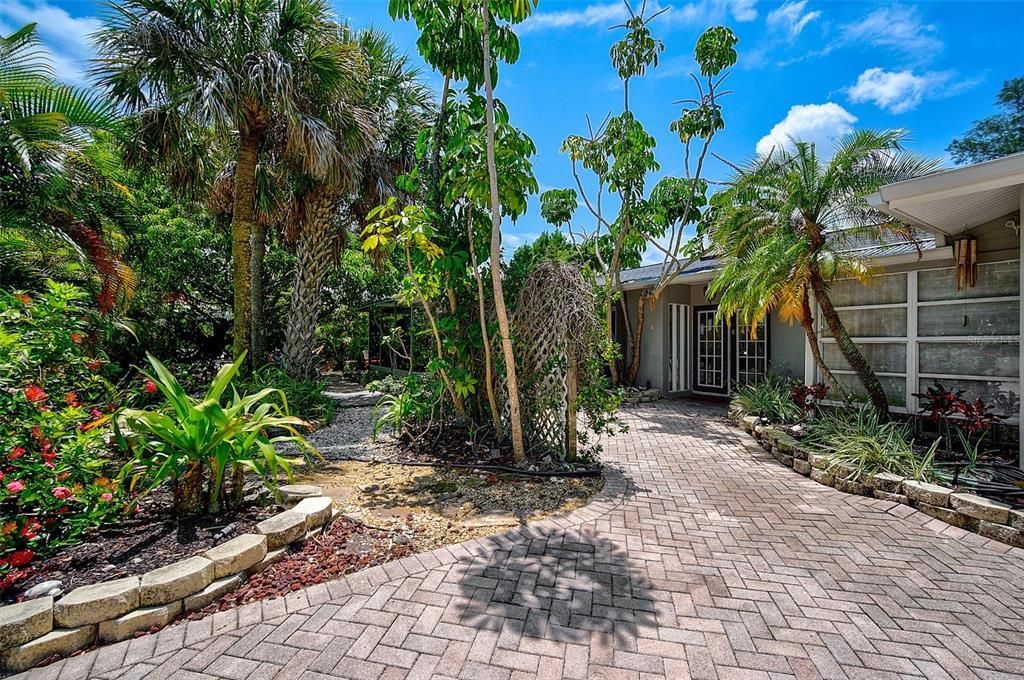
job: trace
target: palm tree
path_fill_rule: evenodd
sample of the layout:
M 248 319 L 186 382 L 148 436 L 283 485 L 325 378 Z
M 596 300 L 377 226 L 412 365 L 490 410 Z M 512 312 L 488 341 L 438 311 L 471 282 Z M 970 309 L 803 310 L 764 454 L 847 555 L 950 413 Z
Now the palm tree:
M 283 360 L 289 372 L 297 377 L 309 377 L 316 372 L 316 329 L 319 317 L 323 279 L 352 224 L 364 227 L 369 211 L 398 193 L 398 177 L 414 168 L 417 136 L 430 120 L 433 103 L 429 91 L 419 80 L 420 74 L 384 33 L 371 29 L 352 37 L 365 64 L 365 76 L 349 88 L 331 93 L 318 93 L 325 110 L 323 117 L 335 126 L 335 134 L 342 147 L 328 173 L 317 177 L 306 174 L 299 179 L 290 213 L 298 228 L 297 264 L 288 315 Z
M 332 128 L 308 111 L 306 94 L 320 88 L 327 92 L 348 79 L 348 61 L 335 44 L 336 35 L 325 0 L 128 0 L 109 4 L 104 28 L 96 35 L 97 61 L 95 72 L 115 99 L 140 114 L 139 139 L 174 153 L 184 130 L 195 124 L 212 128 L 234 149 L 233 205 L 231 226 L 234 291 L 234 356 L 239 357 L 250 348 L 253 334 L 252 308 L 263 303 L 252 295 L 252 280 L 260 281 L 262 257 L 252 258 L 253 244 L 259 250 L 264 240 L 256 219 L 258 161 L 272 123 L 280 120 L 287 148 L 295 157 L 308 158 L 314 171 L 322 171 L 331 164 L 336 143 Z
M 35 24 L 29 24 L 5 37 L 0 37 L 0 227 L 3 246 L 0 255 L 0 279 L 14 283 L 20 280 L 27 282 L 33 274 L 29 261 L 40 263 L 48 257 L 58 265 L 66 254 L 95 270 L 101 278 L 100 308 L 109 312 L 119 293 L 133 284 L 130 271 L 108 245 L 104 228 L 107 217 L 91 198 L 107 191 L 130 200 L 130 194 L 116 177 L 119 168 L 106 153 L 110 145 L 95 143 L 96 137 L 118 131 L 120 121 L 113 104 L 97 94 L 57 82 L 46 53 L 41 50 Z M 51 268 L 43 266 L 35 274 L 42 276 Z M 17 277 L 13 268 L 23 270 Z
M 939 168 L 938 161 L 922 158 L 902 148 L 908 134 L 902 130 L 875 131 L 865 130 L 849 134 L 838 141 L 831 159 L 819 158 L 814 144 L 794 141 L 791 149 L 781 147 L 741 168 L 731 182 L 731 186 L 714 198 L 710 216 L 712 242 L 724 260 L 721 270 L 709 288 L 709 295 L 722 295 L 718 314 L 723 317 L 737 313 L 741 321 L 755 327 L 773 310 L 785 318 L 798 320 L 806 333 L 815 361 L 828 381 L 836 383 L 820 355 L 809 299 L 812 294 L 837 347 L 863 386 L 874 408 L 887 415 L 888 401 L 879 380 L 848 333 L 830 299 L 829 285 L 842 278 L 869 279 L 870 265 L 849 248 L 854 239 L 867 237 L 882 242 L 893 237 L 914 239 L 912 228 L 871 207 L 864 198 L 884 185 L 926 174 Z

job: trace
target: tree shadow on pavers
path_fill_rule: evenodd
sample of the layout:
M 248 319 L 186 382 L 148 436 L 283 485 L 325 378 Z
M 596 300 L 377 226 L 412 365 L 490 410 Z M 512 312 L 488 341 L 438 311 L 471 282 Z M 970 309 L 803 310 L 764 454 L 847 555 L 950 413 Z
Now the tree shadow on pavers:
M 588 661 L 609 666 L 614 650 L 637 651 L 637 637 L 655 637 L 658 624 L 674 626 L 676 622 L 671 600 L 656 601 L 644 567 L 629 560 L 624 542 L 613 542 L 592 528 L 548 528 L 532 527 L 520 532 L 509 532 L 493 539 L 498 549 L 458 565 L 447 578 L 456 582 L 461 595 L 452 611 L 455 625 L 479 631 L 475 644 L 491 644 L 495 652 L 528 664 L 530 660 L 509 655 L 513 652 L 561 657 L 568 663 L 574 654 L 585 659 L 595 633 L 597 641 Z

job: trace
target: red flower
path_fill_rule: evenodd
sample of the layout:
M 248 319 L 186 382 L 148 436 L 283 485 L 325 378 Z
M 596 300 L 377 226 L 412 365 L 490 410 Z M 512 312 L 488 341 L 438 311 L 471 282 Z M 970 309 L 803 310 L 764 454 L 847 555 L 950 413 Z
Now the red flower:
M 79 404 L 78 399 L 78 395 L 73 391 L 66 393 L 64 399 L 65 403 L 72 407 L 77 407 Z
M 33 438 L 39 441 L 43 439 L 43 434 L 39 426 L 33 426 L 31 431 Z
M 23 490 L 25 486 L 22 482 L 18 481 L 13 481 L 9 483 L 5 487 L 9 493 L 16 494 Z
M 71 341 L 75 344 L 81 344 L 83 340 L 83 335 L 77 332 L 73 332 L 70 337 Z
M 37 537 L 37 531 L 41 528 L 41 524 L 36 521 L 32 520 L 23 527 L 21 531 L 22 536 L 26 539 L 31 540 Z
M 15 295 L 16 299 L 26 305 L 31 304 L 32 298 L 28 294 L 24 294 Z
M 52 488 L 51 492 L 56 499 L 62 500 L 67 499 L 73 496 L 72 492 L 69 488 L 62 486 Z
M 92 372 L 96 372 L 100 369 L 102 364 L 99 360 L 94 359 L 86 364 L 87 368 Z
M 0 528 L 0 535 L 8 535 L 14 532 L 17 528 L 17 524 L 12 521 L 8 521 L 3 524 L 2 528 Z
M 34 557 L 34 551 L 27 549 L 22 549 L 14 552 L 9 556 L 8 561 L 12 567 L 22 567 L 30 563 Z
M 99 418 L 103 417 L 103 413 L 98 409 L 94 408 L 90 410 L 90 416 L 95 419 L 99 419 Z
M 21 447 L 15 447 L 8 455 L 8 460 L 14 460 L 20 458 L 25 454 L 26 450 Z
M 47 397 L 47 395 L 43 389 L 37 385 L 32 384 L 25 388 L 24 393 L 26 398 L 31 402 L 38 404 L 45 401 Z
M 150 380 L 146 380 L 144 385 L 146 392 L 150 394 L 154 394 L 157 390 L 157 386 L 154 382 Z

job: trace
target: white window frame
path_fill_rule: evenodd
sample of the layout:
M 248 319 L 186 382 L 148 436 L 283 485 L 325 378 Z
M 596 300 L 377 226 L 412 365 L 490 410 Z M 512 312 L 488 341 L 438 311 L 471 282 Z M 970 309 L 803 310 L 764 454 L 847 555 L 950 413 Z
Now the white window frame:
M 875 372 L 878 377 L 904 378 L 905 382 L 905 406 L 891 406 L 893 413 L 916 413 L 920 409 L 913 393 L 920 392 L 920 380 L 935 380 L 1009 383 L 1017 385 L 1017 394 L 1021 397 L 1021 365 L 1016 377 L 928 373 L 920 372 L 920 344 L 973 343 L 983 344 L 992 340 L 993 336 L 975 335 L 918 336 L 918 309 L 922 307 L 956 304 L 961 301 L 954 299 L 930 301 L 918 301 L 918 276 L 920 272 L 950 269 L 950 266 L 936 266 L 913 271 L 884 273 L 880 276 L 906 275 L 907 299 L 906 303 L 892 303 L 860 305 L 836 306 L 837 312 L 871 309 L 886 309 L 905 308 L 907 313 L 906 335 L 891 337 L 850 337 L 857 344 L 906 344 L 906 373 L 888 372 Z M 1021 303 L 1020 291 L 1017 295 L 969 298 L 967 304 L 1012 302 Z M 835 343 L 821 317 L 820 309 L 816 305 L 819 341 L 823 349 L 825 344 Z M 1020 343 L 1022 329 L 1018 328 L 1018 334 L 994 336 L 1007 343 Z M 805 375 L 814 375 L 814 381 L 822 381 L 820 371 L 811 358 L 805 363 L 814 370 Z M 982 263 L 982 266 L 1015 263 L 1017 258 Z M 856 375 L 850 369 L 831 369 L 835 375 Z M 1022 304 L 1022 317 L 1024 317 L 1024 304 Z M 1024 419 L 1024 405 L 1021 409 Z M 1024 265 L 1019 265 L 1024 271 Z

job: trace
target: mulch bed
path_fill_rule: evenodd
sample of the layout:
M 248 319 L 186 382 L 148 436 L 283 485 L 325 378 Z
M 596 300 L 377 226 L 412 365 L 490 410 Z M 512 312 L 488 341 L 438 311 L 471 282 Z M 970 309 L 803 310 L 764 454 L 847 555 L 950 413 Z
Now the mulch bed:
M 30 575 L 0 595 L 4 602 L 16 601 L 23 592 L 34 585 L 47 581 L 59 580 L 65 593 L 82 586 L 146 572 L 198 554 L 233 537 L 250 531 L 258 522 L 276 512 L 275 508 L 253 506 L 215 516 L 177 519 L 170 515 L 170 493 L 156 492 L 140 502 L 138 512 L 110 525 L 87 532 L 82 543 L 66 547 L 30 566 Z
M 323 533 L 307 541 L 301 549 L 288 555 L 285 559 L 250 577 L 241 587 L 205 608 L 184 616 L 190 620 L 196 620 L 216 612 L 230 609 L 250 602 L 283 596 L 308 586 L 326 582 L 354 572 L 408 556 L 414 552 L 412 544 L 395 544 L 393 532 L 369 526 L 341 515 L 335 519 Z

